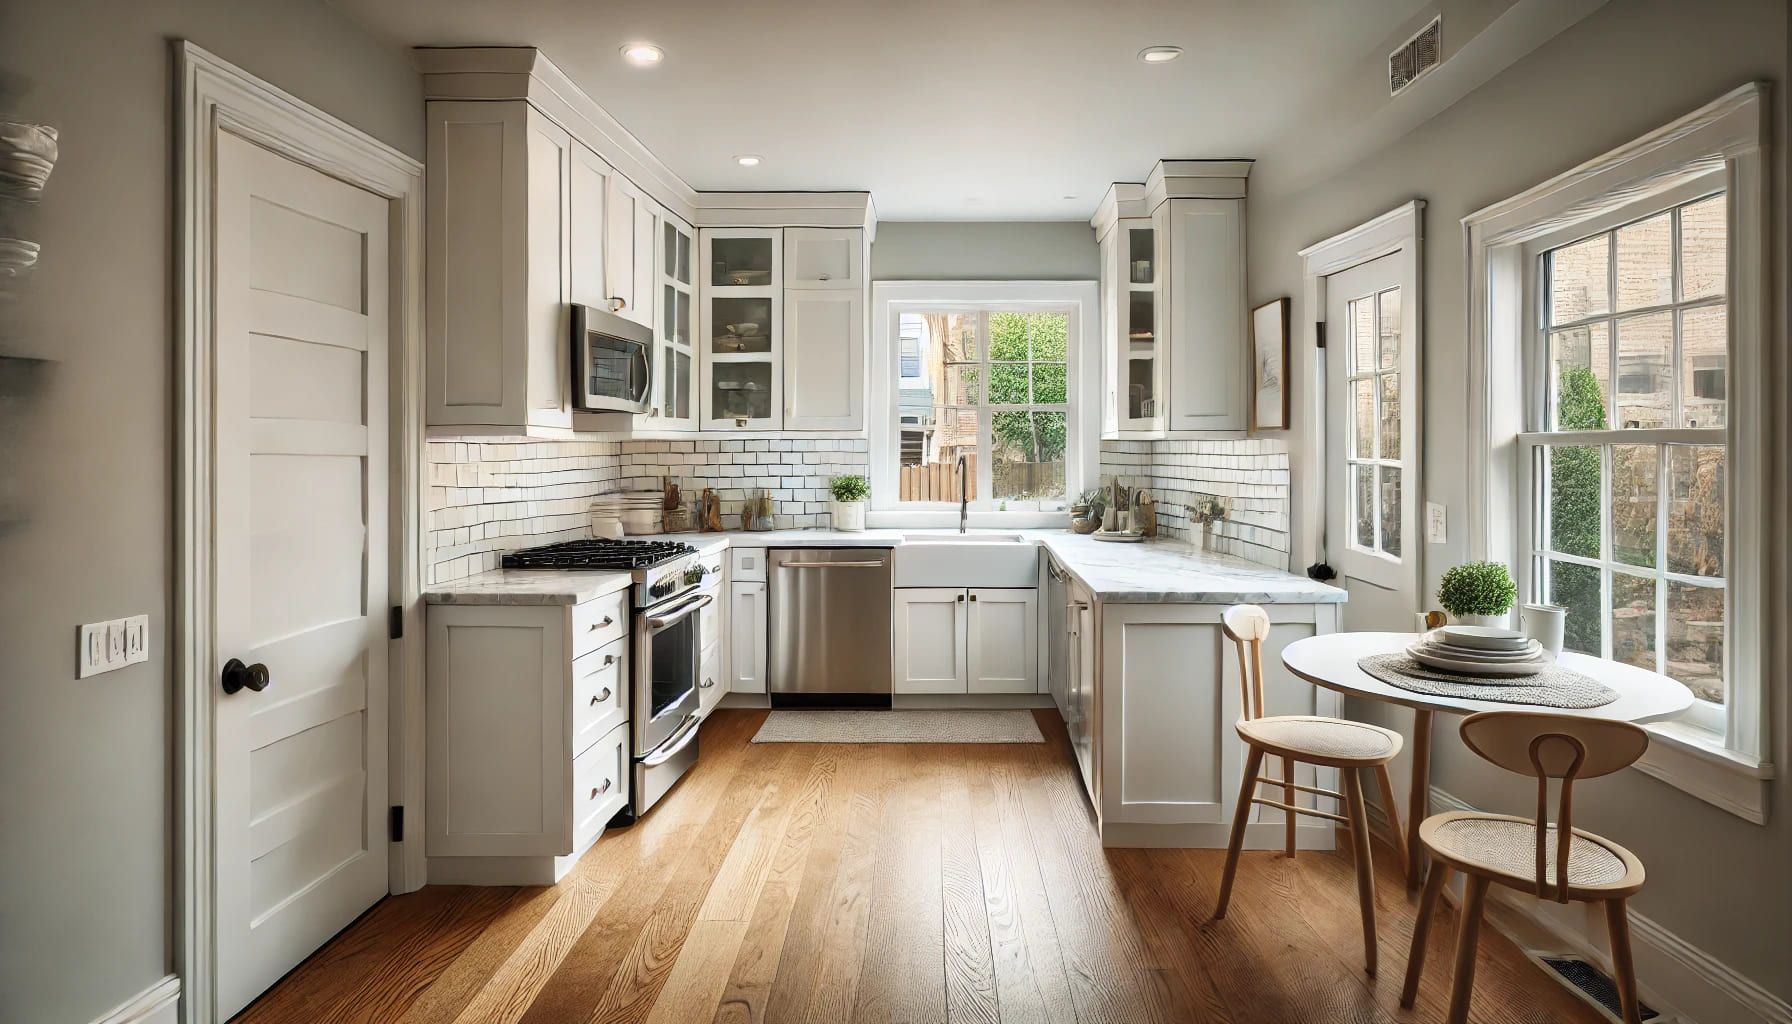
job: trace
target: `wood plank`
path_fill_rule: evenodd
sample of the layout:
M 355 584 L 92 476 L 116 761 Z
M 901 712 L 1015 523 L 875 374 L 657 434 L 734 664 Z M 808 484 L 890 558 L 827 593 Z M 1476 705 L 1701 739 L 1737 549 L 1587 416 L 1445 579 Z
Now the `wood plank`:
M 947 1020 L 972 1024 L 997 1024 L 1000 1018 L 991 935 L 991 913 L 971 791 L 973 774 L 961 770 L 943 772 L 941 803 L 943 814 L 943 833 L 941 851 L 941 885 L 943 909 L 943 941 Z M 971 757 L 952 757 L 952 747 L 927 751 L 934 763 L 975 759 L 976 747 L 965 752 Z M 1012 901 L 999 902 L 998 909 L 1012 910 Z
M 944 1019 L 941 847 L 942 830 L 939 768 L 917 745 L 897 745 L 891 751 L 895 784 L 876 839 L 875 880 L 861 977 L 851 1020 L 866 1022 L 901 1021 L 938 1021 Z
M 1076 1018 L 1068 973 L 1035 848 L 1025 818 L 1022 793 L 1023 779 L 1009 758 L 986 754 L 982 785 L 973 787 L 973 800 L 995 961 L 999 1002 L 1007 1018 L 1061 1024 L 1071 1024 Z

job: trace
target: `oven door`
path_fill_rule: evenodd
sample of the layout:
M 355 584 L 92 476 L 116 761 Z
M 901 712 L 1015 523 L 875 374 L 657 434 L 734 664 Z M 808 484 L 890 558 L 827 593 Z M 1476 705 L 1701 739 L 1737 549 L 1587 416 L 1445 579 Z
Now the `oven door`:
M 699 709 L 698 678 L 700 670 L 701 616 L 714 597 L 708 593 L 686 595 L 640 612 L 636 627 L 636 672 L 633 682 L 632 726 L 635 757 L 647 756 L 666 741 Z
M 652 333 L 632 322 L 585 306 L 574 306 L 574 399 L 578 408 L 590 411 L 646 412 L 649 406 L 652 372 Z

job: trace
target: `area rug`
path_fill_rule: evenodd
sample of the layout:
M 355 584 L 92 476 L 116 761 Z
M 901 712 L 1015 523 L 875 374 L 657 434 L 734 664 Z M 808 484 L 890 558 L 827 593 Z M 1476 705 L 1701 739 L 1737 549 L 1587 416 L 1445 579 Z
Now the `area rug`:
M 772 711 L 753 739 L 754 743 L 935 743 L 964 744 L 1043 743 L 1043 738 L 1030 710 L 909 710 L 871 709 L 828 710 L 783 709 Z

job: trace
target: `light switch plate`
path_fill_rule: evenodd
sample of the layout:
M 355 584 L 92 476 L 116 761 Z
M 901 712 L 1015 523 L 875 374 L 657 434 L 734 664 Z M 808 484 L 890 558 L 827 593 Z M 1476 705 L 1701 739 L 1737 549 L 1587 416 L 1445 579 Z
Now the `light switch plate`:
M 147 638 L 148 615 L 137 615 L 124 618 L 125 628 L 125 664 L 134 664 L 148 661 Z
M 107 670 L 106 648 L 107 622 L 81 625 L 78 632 L 78 678 L 85 678 Z
M 1436 502 L 1426 502 L 1426 538 L 1428 543 L 1435 544 L 1441 544 L 1446 542 L 1446 514 L 1444 505 Z
M 148 660 L 147 637 L 148 615 L 137 615 L 98 623 L 84 624 L 78 629 L 77 678 L 85 678 Z

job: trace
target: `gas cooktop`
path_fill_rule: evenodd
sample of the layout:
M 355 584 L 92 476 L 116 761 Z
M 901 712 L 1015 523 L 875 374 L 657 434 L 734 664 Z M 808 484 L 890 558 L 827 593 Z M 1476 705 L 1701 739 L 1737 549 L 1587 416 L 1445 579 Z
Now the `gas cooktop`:
M 504 569 L 551 569 L 574 570 L 628 571 L 649 568 L 694 553 L 696 549 L 685 543 L 665 541 L 593 539 L 558 543 L 508 552 L 502 558 L 501 564 Z

